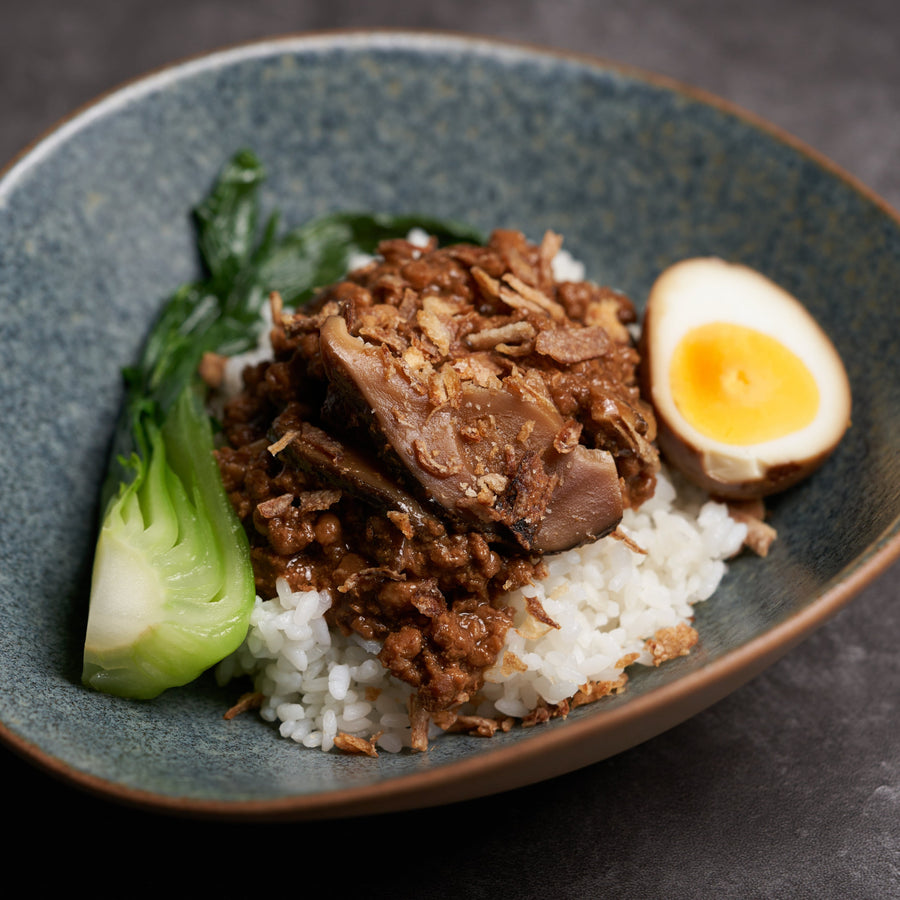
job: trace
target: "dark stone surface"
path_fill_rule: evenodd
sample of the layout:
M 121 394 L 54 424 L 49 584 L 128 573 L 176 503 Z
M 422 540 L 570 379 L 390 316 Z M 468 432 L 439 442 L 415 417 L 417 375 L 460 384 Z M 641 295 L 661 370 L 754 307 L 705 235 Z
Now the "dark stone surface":
M 222 854 L 200 851 L 205 878 L 234 869 L 266 876 L 275 862 L 266 853 L 280 844 L 296 864 L 335 863 L 344 840 L 354 845 L 356 865 L 339 867 L 328 889 L 405 897 L 540 897 L 900 897 L 900 730 L 898 726 L 900 611 L 896 564 L 836 617 L 764 674 L 712 708 L 654 740 L 579 772 L 504 795 L 442 808 L 354 822 L 260 826 L 199 824 L 153 816 L 84 796 L 2 750 L 0 762 L 9 793 L 5 812 L 29 845 L 53 838 L 76 849 L 102 848 L 104 865 L 124 853 L 129 864 L 150 847 L 135 835 L 149 825 L 166 836 L 153 855 L 162 862 L 199 855 L 192 841 L 204 835 L 218 844 Z M 739 8 L 710 0 L 676 0 L 672 3 L 510 2 L 437 4 L 191 0 L 144 2 L 15 2 L 4 4 L 0 41 L 0 159 L 7 160 L 61 117 L 98 94 L 173 59 L 272 34 L 333 27 L 380 25 L 441 28 L 507 37 L 595 54 L 665 74 L 730 99 L 792 133 L 838 163 L 897 208 L 900 195 L 900 7 L 888 0 L 759 2 Z M 259 890 L 279 889 L 267 878 Z M 475 831 L 457 831 L 468 820 Z

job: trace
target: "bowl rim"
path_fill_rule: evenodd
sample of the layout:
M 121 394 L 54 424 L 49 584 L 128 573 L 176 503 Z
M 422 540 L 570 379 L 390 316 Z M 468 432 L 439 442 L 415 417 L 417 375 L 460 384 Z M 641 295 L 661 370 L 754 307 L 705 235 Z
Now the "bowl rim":
M 403 775 L 361 787 L 259 800 L 212 800 L 164 795 L 124 785 L 81 771 L 14 732 L 5 722 L 0 721 L 0 741 L 16 754 L 50 775 L 80 790 L 126 806 L 189 817 L 264 821 L 330 818 L 392 812 L 465 800 L 517 787 L 565 773 L 610 756 L 657 735 L 705 709 L 756 676 L 844 608 L 852 598 L 900 559 L 900 515 L 896 516 L 875 541 L 808 606 L 734 650 L 694 671 L 597 715 L 568 720 L 563 728 L 549 729 L 531 739 L 487 753 L 480 753 L 430 770 Z M 300 31 L 237 42 L 177 59 L 114 85 L 57 120 L 0 167 L 0 199 L 15 186 L 18 174 L 37 164 L 71 134 L 119 106 L 191 73 L 251 58 L 337 47 L 426 49 L 436 46 L 496 56 L 497 52 L 524 59 L 544 58 L 609 72 L 679 95 L 739 120 L 803 156 L 873 204 L 900 227 L 900 215 L 887 201 L 846 170 L 793 134 L 737 104 L 704 89 L 660 73 L 588 53 L 545 46 L 538 43 L 460 31 L 413 28 L 372 27 Z M 600 756 L 595 748 L 604 736 L 628 734 L 611 741 Z M 532 764 L 537 764 L 538 778 L 521 775 Z

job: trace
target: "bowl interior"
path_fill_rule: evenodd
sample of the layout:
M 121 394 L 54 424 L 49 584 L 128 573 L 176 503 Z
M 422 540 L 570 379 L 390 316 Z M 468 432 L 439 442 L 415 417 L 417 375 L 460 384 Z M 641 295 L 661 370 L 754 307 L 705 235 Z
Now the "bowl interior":
M 298 803 L 315 794 L 358 790 L 542 739 L 571 722 L 514 732 L 490 741 L 463 738 L 441 741 L 429 755 L 357 759 L 302 752 L 252 715 L 224 723 L 220 715 L 233 698 L 207 678 L 149 704 L 130 704 L 86 691 L 78 684 L 98 487 L 120 394 L 119 368 L 132 360 L 164 296 L 199 272 L 189 211 L 202 198 L 222 164 L 240 147 L 253 148 L 267 167 L 266 204 L 281 209 L 285 227 L 333 209 L 414 212 L 465 221 L 479 228 L 514 227 L 538 240 L 546 228 L 559 232 L 592 279 L 623 289 L 640 305 L 660 269 L 682 257 L 714 253 L 756 267 L 802 299 L 831 336 L 846 363 L 854 395 L 853 428 L 819 474 L 770 503 L 779 538 L 768 559 L 739 558 L 714 599 L 697 608 L 702 644 L 691 656 L 635 678 L 624 695 L 576 712 L 573 721 L 597 717 L 725 658 L 806 611 L 896 537 L 900 476 L 893 446 L 900 416 L 900 371 L 896 366 L 900 311 L 892 292 L 900 280 L 900 227 L 895 216 L 850 180 L 798 146 L 722 105 L 655 79 L 584 59 L 467 38 L 375 33 L 298 37 L 244 47 L 168 69 L 114 93 L 67 122 L 13 166 L 0 184 L 0 323 L 4 361 L 0 374 L 1 469 L 5 515 L 0 523 L 1 719 L 10 738 L 80 780 L 177 802 Z

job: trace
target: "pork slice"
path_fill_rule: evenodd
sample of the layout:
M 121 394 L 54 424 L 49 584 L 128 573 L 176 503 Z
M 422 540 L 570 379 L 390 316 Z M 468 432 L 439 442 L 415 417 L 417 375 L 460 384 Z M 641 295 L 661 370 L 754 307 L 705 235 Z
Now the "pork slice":
M 419 501 L 387 474 L 377 461 L 364 452 L 348 446 L 314 425 L 301 421 L 296 428 L 285 428 L 277 418 L 272 427 L 270 451 L 302 470 L 310 472 L 377 509 L 398 514 L 405 518 L 413 528 L 423 530 L 434 536 L 444 532 L 443 524 L 422 507 Z
M 601 537 L 614 529 L 622 517 L 622 497 L 616 465 L 610 453 L 561 439 L 571 428 L 547 396 L 528 389 L 526 379 L 520 385 L 488 387 L 471 382 L 462 383 L 453 397 L 442 401 L 397 358 L 386 349 L 351 335 L 342 316 L 328 316 L 319 328 L 319 347 L 335 410 L 356 410 L 358 422 L 364 422 L 381 458 L 387 459 L 423 503 L 437 508 L 454 526 L 512 538 L 523 549 L 541 553 L 558 552 Z M 347 422 L 331 422 L 338 428 Z

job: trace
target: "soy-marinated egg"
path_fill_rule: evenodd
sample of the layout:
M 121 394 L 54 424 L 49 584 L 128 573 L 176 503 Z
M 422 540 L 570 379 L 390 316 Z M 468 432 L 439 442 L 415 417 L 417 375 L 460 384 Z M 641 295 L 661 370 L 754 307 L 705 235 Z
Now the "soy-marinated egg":
M 783 490 L 810 474 L 832 453 L 849 425 L 851 405 L 849 381 L 841 360 L 829 338 L 798 300 L 755 270 L 715 258 L 696 258 L 677 263 L 661 274 L 650 291 L 642 329 L 642 389 L 656 410 L 659 447 L 669 463 L 713 494 L 725 498 L 760 497 Z

